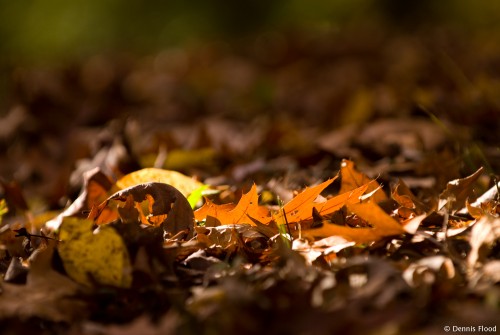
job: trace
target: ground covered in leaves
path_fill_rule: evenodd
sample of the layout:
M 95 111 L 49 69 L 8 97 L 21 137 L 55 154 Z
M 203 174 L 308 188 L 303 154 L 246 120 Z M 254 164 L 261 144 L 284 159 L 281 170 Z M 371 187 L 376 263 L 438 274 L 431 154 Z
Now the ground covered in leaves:
M 500 166 L 499 127 L 500 47 L 482 35 L 470 36 L 440 31 L 406 35 L 368 27 L 343 30 L 273 32 L 237 44 L 214 43 L 183 49 L 172 49 L 142 57 L 127 55 L 99 55 L 59 67 L 11 67 L 8 98 L 0 125 L 1 224 L 0 229 L 0 328 L 4 334 L 222 334 L 263 332 L 267 334 L 443 334 L 447 327 L 465 327 L 461 331 L 497 331 L 500 306 L 500 218 L 498 173 Z

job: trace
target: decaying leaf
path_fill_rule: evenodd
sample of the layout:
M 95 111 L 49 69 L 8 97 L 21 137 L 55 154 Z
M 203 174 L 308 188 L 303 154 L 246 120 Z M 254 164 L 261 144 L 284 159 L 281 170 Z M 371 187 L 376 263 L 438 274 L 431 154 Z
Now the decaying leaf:
M 447 185 L 446 190 L 441 193 L 439 201 L 439 209 L 440 209 L 447 205 L 449 206 L 450 210 L 458 210 L 464 207 L 466 199 L 471 197 L 474 184 L 481 175 L 484 169 L 481 167 L 475 172 L 471 175 L 467 177 L 450 181 Z
M 402 179 L 399 179 L 392 193 L 392 197 L 400 206 L 412 209 L 414 209 L 418 215 L 419 214 L 429 212 L 430 209 L 416 197 L 407 185 Z
M 131 267 L 128 252 L 124 242 L 118 233 L 110 226 L 101 226 L 93 231 L 93 221 L 85 219 L 65 217 L 60 227 L 58 237 L 61 241 L 58 248 L 65 269 L 69 276 L 77 282 L 86 286 L 93 286 L 93 284 L 108 285 L 119 287 L 129 287 L 132 281 L 131 272 Z
M 57 230 L 65 217 L 84 217 L 86 212 L 91 210 L 95 206 L 105 201 L 108 196 L 108 192 L 112 187 L 112 182 L 105 174 L 101 172 L 99 168 L 96 168 L 84 173 L 83 179 L 84 181 L 81 193 L 75 201 L 61 213 L 54 218 L 45 223 L 45 228 L 51 231 Z M 113 214 L 104 209 L 102 216 L 105 217 Z
M 87 313 L 83 302 L 75 298 L 75 296 L 82 293 L 82 287 L 67 277 L 52 269 L 52 265 L 55 241 L 48 241 L 48 243 L 40 246 L 31 256 L 29 260 L 29 270 L 26 285 L 10 284 L 0 281 L 0 319 L 4 319 L 13 317 L 17 317 L 24 321 L 32 320 L 34 318 L 38 318 L 55 322 L 65 322 L 70 323 L 85 317 Z
M 110 217 L 105 221 L 102 220 L 101 213 L 107 208 L 112 206 L 115 202 L 123 204 L 124 202 L 126 210 L 121 212 L 120 215 L 133 215 L 130 210 L 137 214 L 137 219 L 145 224 L 162 225 L 166 231 L 174 235 L 183 230 L 188 232 L 188 238 L 192 237 L 194 221 L 194 215 L 190 205 L 186 198 L 174 187 L 163 183 L 151 182 L 133 186 L 117 192 L 91 211 L 89 218 L 96 221 L 96 223 L 110 223 Z M 115 211 L 115 219 L 119 216 Z
M 438 255 L 434 256 L 426 257 L 410 265 L 403 273 L 403 277 L 408 284 L 413 287 L 417 287 L 423 285 L 432 285 L 438 280 L 448 280 L 454 278 L 456 275 L 456 271 L 452 260 L 449 258 L 442 255 Z
M 489 215 L 484 215 L 478 220 L 474 224 L 471 231 L 470 242 L 471 250 L 467 259 L 470 270 L 480 265 L 477 263 L 484 263 L 491 251 L 492 245 L 500 239 L 500 218 Z

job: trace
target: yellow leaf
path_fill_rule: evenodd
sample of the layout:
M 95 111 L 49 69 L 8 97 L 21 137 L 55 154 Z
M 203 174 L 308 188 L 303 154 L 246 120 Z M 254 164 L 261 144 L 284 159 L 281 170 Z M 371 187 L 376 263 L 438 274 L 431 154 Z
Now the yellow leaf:
M 66 271 L 69 276 L 78 283 L 91 287 L 93 283 L 129 288 L 132 281 L 130 260 L 126 246 L 119 234 L 110 226 L 101 226 L 93 232 L 92 230 L 93 222 L 90 220 L 71 217 L 65 217 L 60 227 L 58 236 L 61 241 L 58 247 L 59 253 Z
M 176 188 L 186 197 L 194 191 L 200 188 L 203 184 L 190 177 L 176 171 L 153 168 L 145 168 L 128 174 L 117 181 L 116 186 L 120 189 L 125 189 L 140 184 L 151 182 L 158 182 L 168 184 Z

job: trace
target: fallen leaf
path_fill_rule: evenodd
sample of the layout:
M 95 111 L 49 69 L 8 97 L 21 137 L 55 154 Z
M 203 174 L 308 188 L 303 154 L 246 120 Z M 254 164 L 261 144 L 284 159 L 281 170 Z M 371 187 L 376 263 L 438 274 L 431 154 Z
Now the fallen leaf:
M 286 215 L 289 222 L 297 222 L 312 217 L 312 209 L 316 204 L 312 202 L 319 196 L 321 192 L 333 182 L 337 177 L 335 177 L 324 182 L 316 186 L 309 188 L 307 188 L 300 193 L 290 201 L 284 205 L 283 209 Z
M 5 199 L 0 199 L 0 225 L 2 222 L 2 218 L 7 212 L 8 214 L 8 208 Z
M 491 252 L 493 244 L 500 239 L 500 218 L 486 214 L 474 223 L 471 230 L 470 243 L 471 248 L 467 260 L 468 265 L 471 270 L 475 268 L 480 264 L 477 263 L 484 263 L 489 253 Z
M 403 234 L 405 231 L 399 223 L 383 211 L 377 204 L 371 203 L 355 204 L 347 205 L 347 209 L 369 223 L 373 227 L 365 228 L 353 228 L 346 226 L 342 226 L 325 222 L 321 227 L 304 230 L 302 231 L 303 235 L 318 238 L 325 238 L 331 236 L 340 236 L 350 241 L 358 243 L 368 243 L 376 241 L 388 236 Z
M 49 231 L 56 231 L 59 227 L 65 217 L 84 217 L 85 213 L 105 200 L 108 196 L 108 191 L 112 188 L 112 183 L 108 177 L 98 168 L 95 168 L 84 173 L 83 178 L 84 181 L 81 193 L 75 201 L 61 213 L 51 220 L 46 221 L 45 228 Z M 107 210 L 104 210 L 101 214 L 103 218 L 114 215 Z
M 219 211 L 222 212 L 228 212 L 234 209 L 236 205 L 232 203 L 219 205 L 214 203 L 206 197 L 204 205 L 195 211 L 194 212 L 195 218 L 197 221 L 201 221 L 207 218 L 208 217 L 213 217 L 217 218 L 218 216 Z
M 197 221 L 212 218 L 216 219 L 221 224 L 250 223 L 255 225 L 255 221 L 265 224 L 269 224 L 272 220 L 277 223 L 285 222 L 284 218 L 286 215 L 286 222 L 293 223 L 308 220 L 312 218 L 313 208 L 317 208 L 319 215 L 326 215 L 334 212 L 347 204 L 359 203 L 361 197 L 365 192 L 375 181 L 370 182 L 351 191 L 336 196 L 326 201 L 320 202 L 314 202 L 323 190 L 336 179 L 332 178 L 316 186 L 306 189 L 300 193 L 284 206 L 282 211 L 271 216 L 270 212 L 266 207 L 258 205 L 258 196 L 255 185 L 252 188 L 248 193 L 244 194 L 236 206 L 232 204 L 217 205 L 207 199 L 205 203 L 202 207 L 195 211 L 195 216 Z
M 456 276 L 456 271 L 452 260 L 449 258 L 441 255 L 432 256 L 423 258 L 411 264 L 402 274 L 403 279 L 412 287 L 418 287 L 422 285 L 432 285 L 437 280 L 450 280 Z
M 419 200 L 411 191 L 410 189 L 402 179 L 399 179 L 391 195 L 392 199 L 393 199 L 402 207 L 414 210 L 417 215 L 429 212 L 430 208 Z
M 155 168 L 145 168 L 126 175 L 116 182 L 116 186 L 119 189 L 125 189 L 136 185 L 153 182 L 169 184 L 177 189 L 186 197 L 194 191 L 203 186 L 203 184 L 198 181 L 179 172 L 171 170 L 167 170 Z
M 466 206 L 457 212 L 460 214 L 466 214 L 468 213 L 477 218 L 479 218 L 484 212 L 488 212 L 493 215 L 497 212 L 500 207 L 498 199 L 500 199 L 498 191 L 500 188 L 500 182 L 498 182 L 476 199 L 473 203 L 469 203 L 469 199 L 466 200 Z
M 77 282 L 86 286 L 91 286 L 95 283 L 102 285 L 110 285 L 118 287 L 130 287 L 132 281 L 130 260 L 126 246 L 119 234 L 112 227 L 104 225 L 92 231 L 94 223 L 90 220 L 70 217 L 65 217 L 58 232 L 58 237 L 61 241 L 58 247 L 58 250 L 65 269 L 69 276 Z
M 342 194 L 360 187 L 371 182 L 370 186 L 366 190 L 367 192 L 376 191 L 370 199 L 376 203 L 379 203 L 388 199 L 387 195 L 384 192 L 380 187 L 379 183 L 371 179 L 364 174 L 356 170 L 355 165 L 352 161 L 345 159 L 341 162 L 340 176 L 341 174 L 341 185 L 339 193 Z
M 82 292 L 82 287 L 69 278 L 52 269 L 53 254 L 55 241 L 49 241 L 47 245 L 42 245 L 30 256 L 29 263 L 29 270 L 26 285 L 11 284 L 0 281 L 0 319 L 14 318 L 18 318 L 23 321 L 27 321 L 37 318 L 54 322 L 63 322 L 70 323 L 85 317 L 87 313 L 87 309 L 83 301 L 74 298 Z
M 247 193 L 243 194 L 236 206 L 232 205 L 218 205 L 208 200 L 199 210 L 195 211 L 195 218 L 199 221 L 209 217 L 214 217 L 223 225 L 242 223 L 249 223 L 254 225 L 252 218 L 266 224 L 271 220 L 268 209 L 258 205 L 258 196 L 255 183 Z
M 309 220 L 313 218 L 313 209 L 315 208 L 320 216 L 333 213 L 348 204 L 360 203 L 360 198 L 372 184 L 368 183 L 351 191 L 341 194 L 322 202 L 302 202 L 299 207 L 293 207 L 294 211 L 286 211 L 287 205 L 284 206 L 287 220 L 290 223 L 294 223 Z M 302 193 L 307 193 L 313 189 L 306 189 L 295 198 L 302 196 Z M 279 217 L 275 217 L 275 221 L 278 222 Z M 309 200 L 313 198 L 310 196 Z M 317 189 L 313 192 L 316 193 Z M 322 184 L 317 186 L 324 185 Z M 307 198 L 305 197 L 301 199 Z
M 203 191 L 207 189 L 208 187 L 208 185 L 203 185 L 191 192 L 187 198 L 188 201 L 192 209 L 194 209 L 198 203 L 202 199 L 203 195 Z
M 320 215 L 327 215 L 333 213 L 341 208 L 346 205 L 359 203 L 361 197 L 367 190 L 371 188 L 376 181 L 372 181 L 355 189 L 338 195 L 322 203 L 318 203 L 316 207 Z
M 464 207 L 467 198 L 471 197 L 475 181 L 479 178 L 483 171 L 483 166 L 475 172 L 469 176 L 464 178 L 458 179 L 448 182 L 446 189 L 440 194 L 439 201 L 439 209 L 441 209 L 448 204 L 450 210 L 455 211 Z
M 142 223 L 151 225 L 163 225 L 164 230 L 174 235 L 184 230 L 188 231 L 187 237 L 191 238 L 193 233 L 194 217 L 193 211 L 187 199 L 177 189 L 170 185 L 156 182 L 138 184 L 115 193 L 98 206 L 94 208 L 89 215 L 89 219 L 95 220 L 98 223 L 108 223 L 111 221 L 102 221 L 100 217 L 103 210 L 115 204 L 115 202 L 129 204 L 126 208 L 130 209 L 120 212 L 120 216 L 131 215 L 129 211 L 135 208 Z M 131 206 L 133 201 L 135 207 Z M 116 213 L 116 219 L 119 213 Z

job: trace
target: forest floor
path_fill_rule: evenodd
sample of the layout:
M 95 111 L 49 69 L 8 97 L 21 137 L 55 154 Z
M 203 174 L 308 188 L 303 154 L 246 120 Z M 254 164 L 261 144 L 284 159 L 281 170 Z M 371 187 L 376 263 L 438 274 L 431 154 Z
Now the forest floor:
M 0 275 L 0 329 L 2 334 L 253 334 L 394 334 L 495 333 L 500 325 L 500 206 L 498 173 L 500 169 L 500 46 L 484 36 L 432 31 L 409 35 L 366 29 L 268 33 L 236 44 L 217 42 L 138 56 L 125 53 L 99 55 L 56 66 L 12 66 L 0 129 Z

